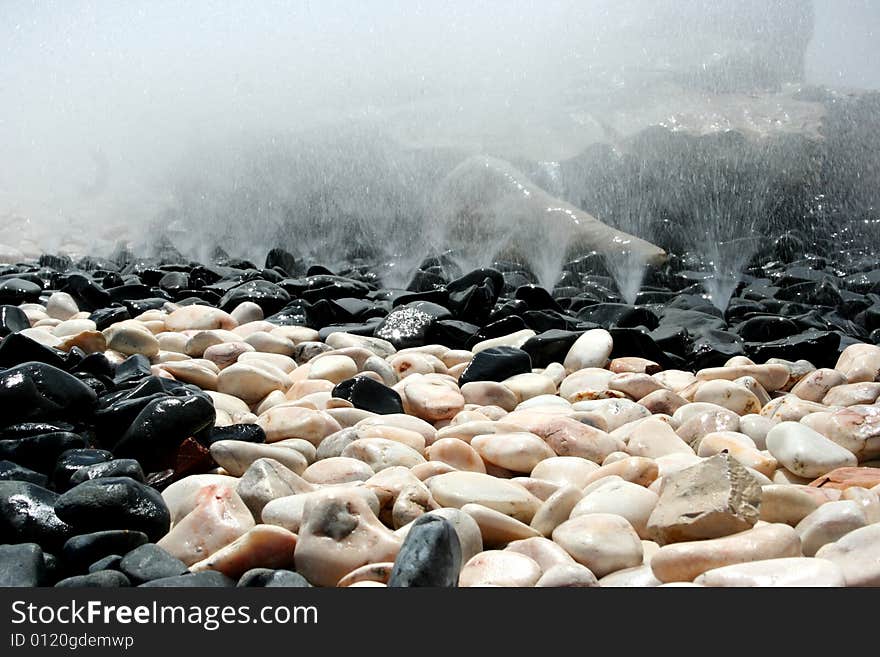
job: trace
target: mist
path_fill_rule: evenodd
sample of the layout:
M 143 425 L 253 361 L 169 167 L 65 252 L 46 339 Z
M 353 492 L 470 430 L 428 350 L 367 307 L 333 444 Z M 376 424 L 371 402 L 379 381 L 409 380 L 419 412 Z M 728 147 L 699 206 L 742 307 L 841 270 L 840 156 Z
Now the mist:
M 725 3 L 689 1 L 679 17 L 677 3 L 557 0 L 488 2 L 353 1 L 175 2 L 126 3 L 95 1 L 28 2 L 5 0 L 0 6 L 0 242 L 28 252 L 63 250 L 105 252 L 120 240 L 142 247 L 163 233 L 195 257 L 216 243 L 234 254 L 257 257 L 275 243 L 316 258 L 344 258 L 355 242 L 383 243 L 388 259 L 423 250 L 421 225 L 430 220 L 434 183 L 466 156 L 481 153 L 520 162 L 553 162 L 577 156 L 589 143 L 609 138 L 600 116 L 577 110 L 585 98 L 616 103 L 614 93 L 632 81 L 624 72 L 661 69 L 692 45 L 703 53 L 715 37 L 694 26 L 686 12 L 711 14 Z M 879 6 L 870 0 L 816 0 L 813 33 L 804 63 L 807 83 L 860 88 L 880 88 Z M 755 3 L 755 22 L 765 20 L 762 3 Z

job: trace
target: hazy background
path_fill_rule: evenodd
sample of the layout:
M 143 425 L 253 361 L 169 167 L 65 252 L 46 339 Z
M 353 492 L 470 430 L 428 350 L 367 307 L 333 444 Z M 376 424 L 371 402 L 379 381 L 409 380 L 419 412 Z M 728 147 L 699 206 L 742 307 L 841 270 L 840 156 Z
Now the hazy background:
M 205 243 L 205 235 L 226 236 L 243 250 L 280 238 L 291 215 L 317 203 L 330 204 L 325 216 L 351 215 L 368 205 L 367 221 L 387 215 L 383 231 L 405 226 L 409 210 L 399 190 L 428 189 L 433 183 L 431 169 L 418 168 L 396 149 L 412 145 L 450 153 L 485 152 L 515 159 L 554 160 L 574 156 L 593 137 L 583 125 L 572 123 L 570 107 L 594 78 L 612 87 L 626 83 L 617 73 L 621 66 L 662 66 L 663 37 L 650 43 L 624 38 L 639 32 L 660 3 L 631 0 L 521 0 L 428 2 L 416 0 L 233 1 L 145 2 L 0 0 L 0 219 L 0 243 L 52 251 L 70 243 L 99 250 L 118 238 L 139 238 L 137 229 L 158 218 L 189 247 Z M 807 82 L 849 87 L 880 88 L 880 2 L 869 0 L 815 0 L 815 31 L 805 62 Z M 702 38 L 685 18 L 670 27 L 669 45 Z M 284 235 L 290 246 L 321 236 Z M 246 223 L 252 244 L 230 227 Z M 318 229 L 333 230 L 330 220 Z

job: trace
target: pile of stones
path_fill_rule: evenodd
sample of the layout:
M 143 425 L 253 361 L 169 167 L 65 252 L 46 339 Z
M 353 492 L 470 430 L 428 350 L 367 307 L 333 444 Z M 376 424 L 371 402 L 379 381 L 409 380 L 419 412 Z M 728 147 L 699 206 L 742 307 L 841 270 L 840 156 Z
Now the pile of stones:
M 652 272 L 635 306 L 622 303 L 610 279 L 593 272 L 591 255 L 569 264 L 552 292 L 532 284 L 529 273 L 504 264 L 451 277 L 441 259 L 424 263 L 406 290 L 384 288 L 368 266 L 335 273 L 317 265 L 306 270 L 291 254 L 275 249 L 262 267 L 220 255 L 210 266 L 174 258 L 73 259 L 56 255 L 0 268 L 0 586 L 60 586 L 867 586 L 880 584 L 880 351 L 880 269 L 844 272 L 816 259 L 765 268 L 766 279 L 748 274 L 725 312 L 717 309 L 697 290 L 693 271 Z

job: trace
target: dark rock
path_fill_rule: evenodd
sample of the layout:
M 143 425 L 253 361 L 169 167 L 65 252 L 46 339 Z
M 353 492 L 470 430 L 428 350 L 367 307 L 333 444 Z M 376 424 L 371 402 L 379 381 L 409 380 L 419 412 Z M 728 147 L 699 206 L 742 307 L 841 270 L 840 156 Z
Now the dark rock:
M 174 293 L 189 288 L 189 275 L 183 272 L 169 272 L 162 277 L 158 282 L 158 286 L 162 289 L 170 293 Z
M 32 483 L 45 488 L 48 483 L 48 479 L 47 475 L 31 470 L 11 461 L 5 460 L 0 460 L 0 481 L 23 481 Z
M 81 467 L 70 476 L 69 485 L 74 486 L 92 479 L 111 477 L 128 477 L 142 483 L 145 483 L 145 475 L 139 462 L 133 459 L 114 459 L 104 462 Z M 233 425 L 237 426 L 249 426 L 247 425 Z
M 117 457 L 137 459 L 147 470 L 158 469 L 176 450 L 186 438 L 212 426 L 216 415 L 213 404 L 207 396 L 200 394 L 159 398 L 148 403 L 139 413 L 120 440 L 112 449 Z
M 448 588 L 457 587 L 460 572 L 462 565 L 462 556 L 459 538 L 451 523 L 441 517 L 426 514 L 415 520 L 396 557 L 388 585 L 390 587 L 441 587 Z
M 735 356 L 744 354 L 743 341 L 735 334 L 720 330 L 706 329 L 697 337 L 692 345 L 689 355 L 689 361 L 693 370 L 723 366 L 726 361 Z
M 37 587 L 43 585 L 47 580 L 46 566 L 43 552 L 40 546 L 31 542 L 27 542 L 12 545 L 8 544 L 0 545 L 0 588 L 11 587 Z
M 522 318 L 527 328 L 531 329 L 538 333 L 550 330 L 569 330 L 575 328 L 579 322 L 576 318 L 566 316 L 561 313 L 550 310 L 542 310 L 540 311 L 528 311 L 522 314 Z
M 263 428 L 256 424 L 231 424 L 233 425 L 211 427 L 209 431 L 203 433 L 203 442 L 207 445 L 223 440 L 236 440 L 253 443 L 265 443 L 266 437 Z
M 428 329 L 433 322 L 439 319 L 450 319 L 450 314 L 444 308 L 425 302 L 418 302 L 396 308 L 383 319 L 375 329 L 374 336 L 389 341 L 398 349 L 424 345 Z M 438 317 L 435 308 L 446 312 L 445 316 Z
M 52 482 L 55 490 L 60 493 L 69 488 L 71 476 L 82 467 L 106 462 L 111 460 L 113 456 L 109 451 L 97 449 L 77 448 L 66 450 L 61 453 L 56 461 L 52 476 Z
M 459 378 L 459 387 L 469 382 L 480 381 L 491 381 L 500 382 L 514 375 L 531 372 L 532 366 L 531 358 L 527 352 L 519 348 L 507 346 L 499 346 L 485 349 L 475 354 L 473 358 L 461 374 Z
M 38 302 L 42 290 L 41 286 L 35 283 L 21 278 L 14 277 L 4 280 L 0 280 L 0 304 L 4 304 L 19 305 L 23 303 L 34 303 Z
M 537 285 L 529 284 L 518 287 L 515 292 L 515 298 L 526 302 L 530 310 L 551 310 L 559 312 L 563 310 L 546 289 Z
M 79 533 L 84 533 L 112 529 L 126 529 L 142 531 L 153 540 L 157 540 L 166 534 L 170 525 L 170 514 L 162 498 L 156 490 L 127 477 L 110 477 L 94 479 L 84 482 L 64 493 L 56 500 L 55 509 L 59 518 L 70 525 Z
M 268 253 L 266 257 L 264 266 L 267 268 L 273 268 L 282 270 L 288 276 L 296 276 L 303 272 L 303 268 L 294 255 L 280 248 L 273 248 Z
M 36 420 L 42 420 L 80 418 L 90 414 L 96 402 L 96 394 L 92 389 L 63 370 L 41 363 L 32 362 L 17 366 L 0 372 L 0 408 L 5 409 L 3 421 L 7 424 Z
M 20 333 L 12 333 L 0 341 L 0 367 L 10 367 L 31 362 L 43 363 L 63 370 L 66 364 L 63 352 L 43 345 Z
M 117 554 L 111 554 L 97 560 L 87 568 L 89 573 L 97 572 L 105 570 L 119 570 L 120 564 L 123 557 Z
M 497 305 L 493 309 L 486 321 L 487 327 L 502 320 L 511 318 L 519 322 L 524 326 L 526 325 L 520 316 L 529 311 L 528 304 L 524 301 L 515 299 L 511 299 Z
M 747 342 L 761 342 L 778 340 L 798 333 L 800 329 L 796 323 L 784 317 L 766 316 L 750 317 L 731 329 Z
M 265 568 L 254 568 L 244 573 L 240 578 L 236 587 L 279 587 L 302 588 L 311 587 L 311 584 L 301 575 L 293 571 L 281 569 L 276 570 Z
M 797 302 L 813 306 L 818 305 L 836 307 L 842 303 L 842 297 L 834 284 L 827 279 L 820 282 L 807 282 L 795 284 L 781 289 L 776 293 L 775 298 L 780 300 Z
M 51 472 L 58 457 L 67 450 L 85 447 L 85 441 L 82 436 L 69 432 L 64 431 L 33 435 L 17 438 L 0 440 L 0 458 L 8 460 L 41 473 L 47 473 Z
M 433 290 L 440 287 L 445 287 L 447 281 L 445 277 L 436 272 L 420 269 L 415 272 L 406 289 L 413 292 L 421 292 Z
M 127 587 L 131 586 L 130 580 L 121 572 L 114 570 L 99 570 L 88 574 L 69 577 L 61 580 L 55 584 L 55 588 L 112 588 Z
M 637 356 L 657 362 L 661 367 L 666 368 L 671 366 L 668 355 L 653 338 L 653 332 L 648 332 L 640 328 L 626 328 L 614 327 L 609 329 L 613 342 L 613 347 L 610 359 L 627 356 Z
M 12 333 L 16 333 L 22 330 L 30 327 L 30 323 L 25 313 L 19 307 L 12 305 L 0 305 L 0 339 Z
M 485 323 L 504 286 L 503 274 L 493 269 L 477 269 L 449 283 L 447 287 L 449 294 L 449 308 L 458 319 L 478 324 Z
M 333 388 L 331 395 L 334 397 L 348 400 L 357 408 L 380 414 L 386 414 L 405 413 L 400 395 L 394 390 L 371 378 L 364 376 L 358 376 L 353 378 L 342 381 Z
M 154 288 L 140 283 L 132 283 L 118 286 L 111 288 L 108 293 L 113 302 L 122 303 L 159 298 L 166 292 L 158 291 Z
M 86 571 L 90 565 L 109 555 L 121 554 L 123 555 L 148 542 L 148 536 L 141 531 L 121 530 L 107 530 L 90 533 L 75 535 L 68 539 L 61 548 L 60 559 L 64 569 L 67 573 L 78 574 Z
M 660 325 L 670 325 L 683 328 L 687 330 L 689 334 L 695 335 L 714 330 L 725 330 L 727 325 L 723 318 L 719 317 L 714 314 L 705 312 L 703 310 L 672 308 L 666 308 L 660 321 Z
M 517 315 L 512 315 L 498 319 L 487 324 L 475 333 L 469 342 L 469 347 L 471 347 L 479 342 L 507 335 L 527 328 L 525 323 L 521 317 Z
M 444 345 L 452 349 L 464 349 L 479 329 L 479 326 L 458 320 L 440 320 L 431 324 L 426 333 L 426 343 L 435 343 Z
M 75 365 L 69 369 L 69 372 L 75 375 L 81 373 L 86 373 L 107 380 L 111 383 L 115 373 L 115 368 L 106 357 L 103 353 L 92 353 L 87 355 Z
M 575 313 L 580 320 L 597 324 L 605 328 L 616 327 L 629 328 L 639 326 L 643 326 L 651 330 L 657 327 L 659 322 L 657 317 L 650 309 L 643 307 L 637 307 L 616 303 L 601 303 L 582 308 Z
M 319 328 L 319 339 L 323 341 L 331 334 L 335 332 L 344 332 L 356 335 L 365 336 L 369 337 L 373 336 L 381 320 L 376 317 L 363 323 L 353 324 L 337 324 Z
M 168 577 L 152 580 L 140 585 L 142 587 L 156 587 L 167 588 L 190 587 L 200 588 L 211 587 L 235 587 L 236 581 L 217 571 L 202 571 L 202 572 L 186 574 L 172 577 Z
M 284 279 L 279 285 L 293 297 L 297 296 L 308 302 L 313 303 L 321 299 L 336 299 L 349 297 L 356 298 L 365 298 L 372 289 L 370 285 L 348 278 L 326 274 L 308 276 L 304 279 Z
M 837 360 L 840 341 L 840 335 L 834 332 L 811 329 L 796 335 L 770 342 L 746 343 L 746 354 L 756 362 L 764 362 L 770 358 L 779 358 L 789 360 L 805 359 L 809 361 L 819 368 L 824 367 L 833 367 Z
M 170 298 L 154 296 L 142 299 L 126 299 L 121 302 L 133 318 L 149 310 L 161 309 Z
M 152 543 L 145 543 L 125 554 L 120 564 L 120 570 L 136 585 L 154 580 L 182 575 L 188 572 L 187 565 L 160 547 Z
M 870 271 L 855 273 L 845 278 L 844 283 L 848 289 L 864 294 L 873 293 L 880 293 L 880 269 L 874 269 Z
M 562 363 L 566 355 L 581 333 L 574 331 L 551 329 L 530 338 L 523 344 L 522 349 L 530 356 L 533 367 L 542 368 L 553 362 Z
M 96 323 L 97 330 L 102 331 L 115 323 L 129 319 L 132 319 L 128 309 L 123 306 L 114 306 L 112 307 L 106 307 L 97 309 L 91 312 L 89 318 Z
M 49 550 L 59 547 L 73 533 L 72 528 L 57 516 L 55 508 L 59 495 L 29 482 L 13 481 L 0 481 L 0 543 L 34 542 Z
M 108 307 L 113 304 L 113 300 L 109 293 L 94 281 L 85 275 L 77 273 L 66 275 L 65 283 L 60 290 L 69 293 L 75 300 L 80 310 L 92 312 L 99 309 Z
M 221 299 L 218 305 L 224 311 L 230 311 L 243 302 L 250 301 L 260 306 L 266 316 L 271 315 L 283 309 L 291 298 L 289 293 L 277 285 L 268 281 L 260 280 L 253 280 L 244 283 L 228 291 Z
M 865 329 L 865 330 L 870 332 L 880 328 L 880 304 L 875 304 L 862 311 L 855 317 L 855 321 Z

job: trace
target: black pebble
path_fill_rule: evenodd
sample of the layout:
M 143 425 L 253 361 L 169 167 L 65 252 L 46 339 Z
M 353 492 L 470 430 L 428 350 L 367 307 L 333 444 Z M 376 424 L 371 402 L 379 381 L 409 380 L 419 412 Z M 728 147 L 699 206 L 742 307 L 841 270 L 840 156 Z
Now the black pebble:
M 441 587 L 448 588 L 457 586 L 462 563 L 462 556 L 459 538 L 453 526 L 445 518 L 426 514 L 414 521 L 397 555 L 387 587 Z
M 194 587 L 198 588 L 207 587 L 235 587 L 236 581 L 217 571 L 202 571 L 202 572 L 186 574 L 177 576 L 152 580 L 140 585 L 143 587 Z
M 3 304 L 5 305 L 0 305 L 0 338 L 4 337 L 12 333 L 16 333 L 31 326 L 26 313 L 16 306 Z
M 98 449 L 79 448 L 67 450 L 61 453 L 56 462 L 52 475 L 52 482 L 55 490 L 60 493 L 68 489 L 71 485 L 70 478 L 76 471 L 83 467 L 106 462 L 112 459 L 113 455 L 109 451 Z
M 139 462 L 133 459 L 115 459 L 109 461 L 81 467 L 70 476 L 69 485 L 74 486 L 92 479 L 110 477 L 128 477 L 142 483 L 145 481 L 145 475 Z
M 99 559 L 112 554 L 125 554 L 149 541 L 147 535 L 140 531 L 120 530 L 108 530 L 73 536 L 65 542 L 59 555 L 64 568 L 69 573 L 80 573 L 85 571 L 88 566 Z
M 265 568 L 254 568 L 244 573 L 240 578 L 236 587 L 285 587 L 300 588 L 311 587 L 311 584 L 301 575 L 293 571 L 281 569 L 276 570 Z
M 216 426 L 204 433 L 204 443 L 208 445 L 221 440 L 237 440 L 245 442 L 258 443 L 265 443 L 266 437 L 263 428 L 256 424 L 233 424 L 224 426 Z
M 132 585 L 128 577 L 121 572 L 114 570 L 100 570 L 86 574 L 69 577 L 61 580 L 54 585 L 58 588 L 111 588 L 128 587 Z
M 0 481 L 22 481 L 32 483 L 42 487 L 46 487 L 48 480 L 47 475 L 31 470 L 11 461 L 5 460 L 0 460 Z
M 81 448 L 85 447 L 85 440 L 79 434 L 63 431 L 51 432 L 17 438 L 0 440 L 0 458 L 7 459 L 20 465 L 42 473 L 51 473 L 57 458 L 64 452 L 71 449 Z
M 120 564 L 120 570 L 136 585 L 154 580 L 182 575 L 188 572 L 187 565 L 163 549 L 152 543 L 146 543 L 125 554 Z
M 88 572 L 91 573 L 106 570 L 119 570 L 121 561 L 123 557 L 117 554 L 110 554 L 96 561 L 88 567 Z
M 0 481 L 0 543 L 34 542 L 48 550 L 60 547 L 73 532 L 71 527 L 59 518 L 55 509 L 59 496 L 53 492 L 29 482 L 13 481 Z
M 154 489 L 127 477 L 107 477 L 83 482 L 61 495 L 54 506 L 58 516 L 81 533 L 113 529 L 126 529 L 142 531 L 152 540 L 157 540 L 168 532 L 170 525 L 170 514 L 160 494 Z
M 476 353 L 459 378 L 459 387 L 474 381 L 491 381 L 500 382 L 514 375 L 531 372 L 532 364 L 529 354 L 521 349 L 509 346 L 499 346 L 485 349 Z
M 70 419 L 83 417 L 91 413 L 98 397 L 93 390 L 73 376 L 62 370 L 43 363 L 32 362 L 13 367 L 0 373 L 0 408 L 4 409 L 4 420 L 6 424 L 36 420 L 49 420 L 57 418 Z
M 0 587 L 35 587 L 43 585 L 47 580 L 47 572 L 43 552 L 38 544 L 27 542 L 12 545 L 8 544 L 0 545 Z
M 401 397 L 396 391 L 369 377 L 363 376 L 359 376 L 342 381 L 334 387 L 331 393 L 333 397 L 349 400 L 357 408 L 379 414 L 397 414 L 404 413 Z

